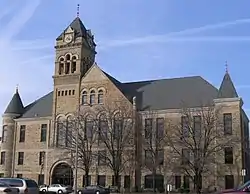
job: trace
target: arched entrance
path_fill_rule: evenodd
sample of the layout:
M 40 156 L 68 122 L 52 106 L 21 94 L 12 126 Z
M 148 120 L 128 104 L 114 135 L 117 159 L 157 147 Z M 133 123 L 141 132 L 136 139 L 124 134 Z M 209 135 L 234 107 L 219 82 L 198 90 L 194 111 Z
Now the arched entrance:
M 69 185 L 73 186 L 74 181 L 73 178 L 73 171 L 71 167 L 71 166 L 66 163 L 61 163 L 57 165 L 56 165 L 53 170 L 52 175 L 52 184 L 60 184 Z

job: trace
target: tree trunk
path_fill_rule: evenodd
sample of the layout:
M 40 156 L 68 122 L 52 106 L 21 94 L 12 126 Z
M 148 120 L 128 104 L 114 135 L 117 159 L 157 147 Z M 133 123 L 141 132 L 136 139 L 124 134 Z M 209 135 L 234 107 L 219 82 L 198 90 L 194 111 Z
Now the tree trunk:
M 114 174 L 114 183 L 115 185 L 113 186 L 117 186 L 119 191 L 120 191 L 120 185 L 119 174 L 120 173 L 116 172 Z
M 85 177 L 84 175 L 85 182 L 85 186 L 89 186 L 90 182 L 89 184 L 89 170 L 85 170 Z
M 156 190 L 156 183 L 155 185 L 156 181 L 155 182 L 156 174 L 156 169 L 153 169 L 153 174 L 152 172 L 153 178 L 153 191 L 155 194 Z
M 195 178 L 194 182 L 195 188 L 196 193 L 199 194 L 201 193 L 202 185 L 202 177 L 200 172 L 196 172 L 195 174 Z

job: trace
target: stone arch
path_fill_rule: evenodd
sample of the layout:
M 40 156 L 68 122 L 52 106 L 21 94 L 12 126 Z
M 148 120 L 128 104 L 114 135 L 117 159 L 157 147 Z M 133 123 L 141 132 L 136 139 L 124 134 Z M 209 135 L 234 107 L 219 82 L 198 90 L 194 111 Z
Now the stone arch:
M 49 173 L 50 175 L 50 180 L 51 184 L 60 184 L 69 185 L 73 186 L 74 180 L 74 173 L 72 168 L 71 165 L 69 165 L 67 161 L 56 161 L 52 166 Z
M 80 57 L 76 54 L 72 55 L 72 58 L 75 58 L 77 61 L 79 58 Z

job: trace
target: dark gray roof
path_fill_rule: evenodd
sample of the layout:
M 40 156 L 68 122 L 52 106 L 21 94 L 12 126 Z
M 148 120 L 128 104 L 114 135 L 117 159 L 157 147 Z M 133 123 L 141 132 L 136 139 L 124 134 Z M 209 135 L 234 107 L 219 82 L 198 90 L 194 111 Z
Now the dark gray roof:
M 227 74 L 225 74 L 218 93 L 218 98 L 237 98 L 238 96 L 237 92 L 232 81 L 230 76 L 228 72 L 225 73 Z
M 25 109 L 24 113 L 21 118 L 27 118 L 40 117 L 44 117 L 51 116 L 52 115 L 53 99 L 53 92 L 51 92 L 37 100 L 25 107 Z
M 157 80 L 137 82 L 125 83 L 123 87 L 131 100 L 135 95 L 137 98 L 137 105 L 140 110 L 149 110 L 147 109 L 155 110 L 174 109 L 183 108 L 183 106 L 192 107 L 197 107 L 213 103 L 213 99 L 215 99 L 219 91 L 215 87 L 199 76 L 195 76 L 191 77 L 187 77 L 168 79 Z
M 11 113 L 18 114 L 22 114 L 24 111 L 24 107 L 22 101 L 18 92 L 18 90 L 16 90 L 16 92 L 13 96 L 4 113 L 4 114 Z
M 77 38 L 78 37 L 86 37 L 86 31 L 87 31 L 85 27 L 79 17 L 76 17 L 69 26 L 73 29 L 74 29 L 75 33 L 75 37 Z M 61 40 L 63 37 L 64 32 L 65 32 L 68 27 L 60 34 L 60 36 L 55 40 Z
M 202 105 L 206 105 L 210 103 L 213 103 L 213 99 L 216 99 L 218 95 L 218 89 L 216 88 L 200 76 L 185 77 L 181 78 L 166 79 L 146 81 L 123 83 L 120 82 L 105 72 L 104 72 L 107 76 L 121 91 L 130 101 L 136 95 L 137 99 L 138 110 L 147 110 L 149 109 L 154 110 L 175 109 L 182 108 L 184 105 L 190 107 L 198 107 Z M 41 117 L 51 116 L 52 112 L 53 92 L 50 93 L 39 99 L 26 107 L 25 108 L 25 112 L 21 118 L 31 118 L 36 116 Z

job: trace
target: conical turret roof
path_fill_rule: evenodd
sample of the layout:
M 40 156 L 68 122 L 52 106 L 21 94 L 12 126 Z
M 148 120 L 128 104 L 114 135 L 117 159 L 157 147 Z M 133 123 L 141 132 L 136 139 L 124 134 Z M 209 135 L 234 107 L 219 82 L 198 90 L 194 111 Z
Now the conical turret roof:
M 5 114 L 11 113 L 14 114 L 22 114 L 24 112 L 24 108 L 21 98 L 19 94 L 18 89 L 16 89 L 16 91 L 7 107 L 4 113 Z

